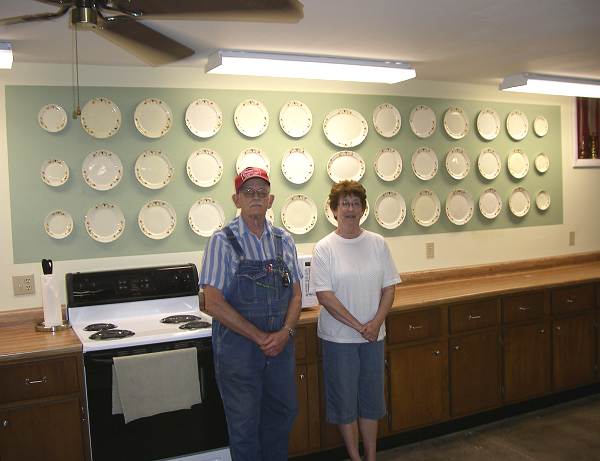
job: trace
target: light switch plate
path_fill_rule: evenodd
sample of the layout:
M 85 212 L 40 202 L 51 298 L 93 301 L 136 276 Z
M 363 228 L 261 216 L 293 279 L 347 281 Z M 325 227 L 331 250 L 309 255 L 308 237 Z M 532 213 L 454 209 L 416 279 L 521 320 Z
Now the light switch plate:
M 12 277 L 14 295 L 29 295 L 35 293 L 34 274 L 28 274 L 26 275 L 21 275 Z

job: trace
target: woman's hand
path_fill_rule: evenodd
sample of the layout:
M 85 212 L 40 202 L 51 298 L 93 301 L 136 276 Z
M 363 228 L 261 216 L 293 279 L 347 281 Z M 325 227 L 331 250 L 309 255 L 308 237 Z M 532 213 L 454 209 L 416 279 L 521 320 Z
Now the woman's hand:
M 381 323 L 374 319 L 370 321 L 365 323 L 359 331 L 363 338 L 370 342 L 377 341 L 379 333 L 381 327 Z

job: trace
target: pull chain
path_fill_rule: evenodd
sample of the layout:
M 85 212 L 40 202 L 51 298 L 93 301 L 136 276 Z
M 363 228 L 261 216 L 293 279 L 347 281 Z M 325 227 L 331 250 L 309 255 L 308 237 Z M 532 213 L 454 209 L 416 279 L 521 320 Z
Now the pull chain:
M 77 119 L 81 115 L 80 100 L 79 88 L 78 59 L 78 27 L 77 23 L 73 23 L 74 31 L 73 30 L 74 38 L 74 59 L 75 64 L 72 70 L 72 78 L 75 82 L 75 86 L 73 88 L 73 99 L 75 107 L 72 114 L 72 119 Z

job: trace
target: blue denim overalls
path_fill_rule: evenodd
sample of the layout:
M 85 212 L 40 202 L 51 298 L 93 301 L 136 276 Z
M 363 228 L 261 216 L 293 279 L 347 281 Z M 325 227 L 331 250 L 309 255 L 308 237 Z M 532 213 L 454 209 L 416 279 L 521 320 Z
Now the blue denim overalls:
M 275 357 L 267 357 L 255 343 L 214 320 L 212 336 L 216 376 L 223 402 L 228 426 L 230 449 L 233 461 L 282 461 L 288 459 L 288 438 L 297 410 L 295 374 L 294 342 L 289 340 L 281 353 Z M 263 331 L 272 332 L 280 330 L 284 323 L 289 301 L 293 292 L 291 280 L 284 286 L 284 274 L 291 274 L 283 259 L 281 230 L 272 228 L 277 258 L 265 261 L 255 260 L 246 260 L 242 248 L 230 228 L 225 226 L 224 230 L 239 259 L 239 265 L 233 281 L 224 291 L 224 297 L 241 315 Z

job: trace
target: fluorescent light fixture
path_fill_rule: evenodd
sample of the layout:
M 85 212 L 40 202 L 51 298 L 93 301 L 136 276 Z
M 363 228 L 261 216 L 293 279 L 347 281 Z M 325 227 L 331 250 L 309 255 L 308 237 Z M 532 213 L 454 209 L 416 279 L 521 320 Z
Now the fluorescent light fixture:
M 499 87 L 500 90 L 518 92 L 547 94 L 554 95 L 600 98 L 600 80 L 585 79 L 579 78 L 546 75 L 530 73 L 513 74 L 505 78 Z
M 290 54 L 238 51 L 219 51 L 209 56 L 206 68 L 206 73 L 221 74 L 294 78 L 385 83 L 396 83 L 416 77 L 416 71 L 405 63 L 394 61 L 344 58 Z
M 12 49 L 11 43 L 7 42 L 0 42 L 0 69 L 12 69 L 13 58 Z

